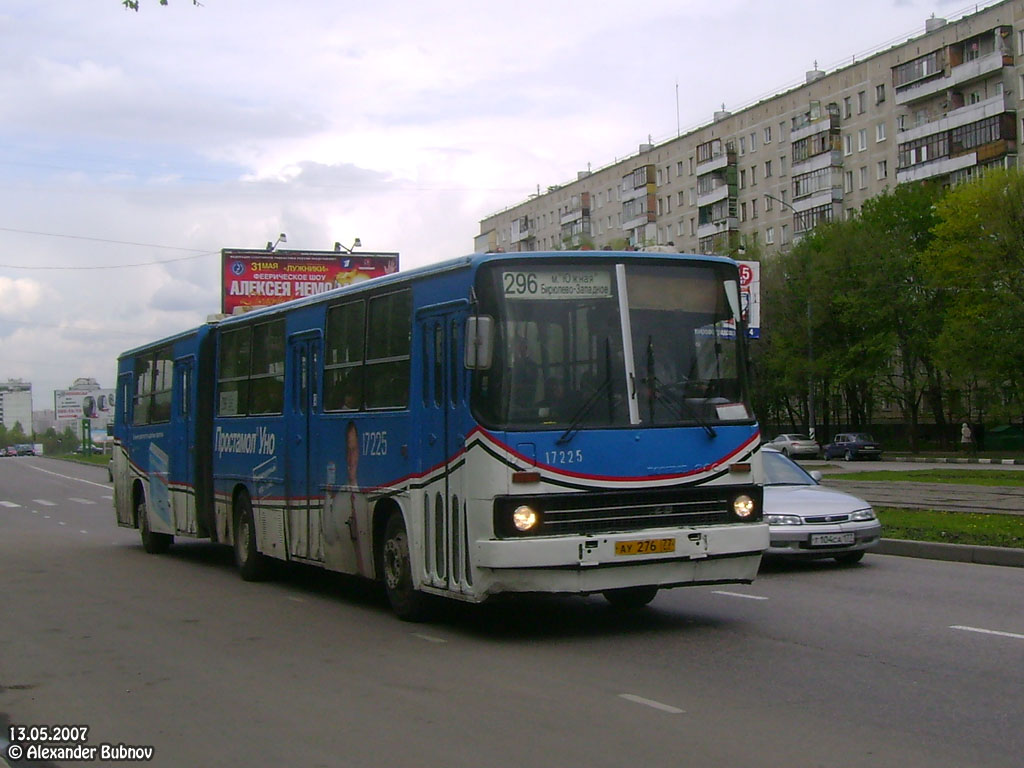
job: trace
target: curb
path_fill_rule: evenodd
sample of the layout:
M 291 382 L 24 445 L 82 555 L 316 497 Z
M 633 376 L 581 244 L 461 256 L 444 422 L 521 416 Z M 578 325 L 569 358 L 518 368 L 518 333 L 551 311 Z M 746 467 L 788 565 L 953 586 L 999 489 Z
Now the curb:
M 956 457 L 932 457 L 910 456 L 894 456 L 883 459 L 889 461 L 915 463 L 931 463 L 964 464 L 1009 465 L 1024 465 L 1024 459 L 1004 459 Z
M 925 542 L 882 538 L 876 547 L 871 550 L 873 553 L 908 557 L 1013 567 L 1024 567 L 1024 549 L 1001 547 L 951 544 L 936 542 Z

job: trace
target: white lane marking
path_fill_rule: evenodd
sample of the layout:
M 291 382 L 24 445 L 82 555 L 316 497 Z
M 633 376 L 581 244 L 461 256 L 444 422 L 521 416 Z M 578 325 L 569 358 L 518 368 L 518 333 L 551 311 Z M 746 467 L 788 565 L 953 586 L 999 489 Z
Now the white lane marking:
M 16 504 L 12 501 L 0 501 L 0 507 L 6 507 L 9 509 L 18 509 L 22 504 Z
M 728 591 L 714 590 L 712 593 L 727 596 L 755 600 L 768 600 L 768 597 L 732 592 Z
M 33 502 L 42 506 L 52 507 L 57 505 L 56 503 L 48 500 L 40 499 L 34 499 Z
M 448 641 L 442 638 L 437 637 L 421 633 L 412 633 L 414 637 L 418 638 L 431 643 L 444 644 L 448 642 Z
M 108 494 L 109 495 L 105 495 L 101 496 L 102 499 L 107 500 L 113 500 L 113 496 Z
M 684 714 L 684 710 L 659 702 L 631 694 L 619 694 L 619 697 L 628 701 L 650 707 L 662 711 L 673 714 Z
M 968 626 L 952 625 L 950 629 L 965 631 L 1011 638 L 1024 640 L 1024 634 L 1020 634 L 1008 632 L 972 627 Z
M 64 526 L 68 525 L 67 524 L 67 523 L 63 521 L 59 521 L 59 525 Z
M 79 532 L 82 534 L 86 534 L 89 532 L 86 530 L 80 530 Z
M 44 519 L 50 519 L 50 515 L 44 515 Z
M 90 500 L 81 498 L 73 497 L 69 497 L 69 500 L 82 504 L 89 505 L 95 505 L 97 502 Z
M 35 470 L 61 478 L 91 485 L 109 490 L 109 483 L 99 483 L 70 476 L 44 469 L 33 464 L 26 464 L 30 467 Z

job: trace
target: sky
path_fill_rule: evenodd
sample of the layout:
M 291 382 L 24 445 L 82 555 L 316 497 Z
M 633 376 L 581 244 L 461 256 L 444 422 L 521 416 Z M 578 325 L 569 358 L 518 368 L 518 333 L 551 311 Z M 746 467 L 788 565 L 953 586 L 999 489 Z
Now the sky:
M 953 20 L 976 8 L 960 0 L 787 0 L 647 0 L 639 4 L 542 0 L 507 2 L 456 0 L 200 0 L 141 1 L 138 13 L 124 9 L 119 0 L 4 0 L 0 14 L 0 382 L 14 377 L 32 382 L 34 410 L 53 408 L 53 392 L 87 376 L 112 389 L 119 352 L 196 326 L 220 308 L 220 248 L 260 248 L 283 232 L 287 249 L 327 250 L 360 237 L 363 251 L 398 251 L 404 269 L 471 253 L 480 220 L 545 188 L 636 153 L 641 143 L 664 141 L 709 122 L 722 104 L 732 112 L 800 83 L 815 63 L 827 72 L 921 33 L 931 14 Z

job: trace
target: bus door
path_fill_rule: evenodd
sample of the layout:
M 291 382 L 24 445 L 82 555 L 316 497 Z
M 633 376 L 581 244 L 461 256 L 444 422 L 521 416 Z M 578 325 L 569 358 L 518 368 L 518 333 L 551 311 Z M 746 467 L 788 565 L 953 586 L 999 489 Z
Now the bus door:
M 132 481 L 132 474 L 128 458 L 133 453 L 133 403 L 135 391 L 132 372 L 121 373 L 118 379 L 118 387 L 115 405 L 118 410 L 117 422 L 120 426 L 117 435 L 121 443 L 120 449 L 115 449 L 113 456 L 113 466 L 112 470 L 114 491 L 114 503 L 118 524 L 131 527 L 134 520 L 134 512 L 131 493 Z
M 288 543 L 290 556 L 317 561 L 323 561 L 323 549 L 321 531 L 321 518 L 323 510 L 323 497 L 317 485 L 316 468 L 319 464 L 319 443 L 315 420 L 321 409 L 321 401 L 318 376 L 322 343 L 319 332 L 290 335 L 288 342 L 289 366 L 294 373 L 286 404 L 286 435 L 287 445 L 284 450 L 286 469 L 286 493 L 288 501 Z
M 463 308 L 427 309 L 418 318 L 423 348 L 422 396 L 423 418 L 420 433 L 421 468 L 428 473 L 422 495 L 424 529 L 423 542 L 423 562 L 429 584 L 455 591 L 466 591 L 471 585 L 467 571 L 464 475 L 464 435 L 466 392 L 466 379 L 462 356 L 466 312 Z
M 172 503 L 175 530 L 196 533 L 196 508 L 195 485 L 196 477 L 195 412 L 193 390 L 195 370 L 195 357 L 188 356 L 174 360 L 174 377 L 172 399 L 173 412 L 171 419 L 173 426 L 173 437 L 170 447 L 172 454 L 169 459 L 171 484 L 182 484 L 188 491 L 183 499 L 177 503 Z

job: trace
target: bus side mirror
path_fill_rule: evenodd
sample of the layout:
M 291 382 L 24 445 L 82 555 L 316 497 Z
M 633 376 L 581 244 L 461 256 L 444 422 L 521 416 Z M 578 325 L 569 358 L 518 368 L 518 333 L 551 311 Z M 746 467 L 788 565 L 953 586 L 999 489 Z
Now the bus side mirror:
M 737 281 L 731 280 L 726 280 L 724 285 L 726 296 L 735 321 L 739 323 L 741 316 L 741 309 L 739 289 Z
M 494 320 L 489 316 L 472 316 L 467 318 L 466 329 L 465 358 L 465 367 L 470 370 L 485 370 L 491 367 L 493 355 L 493 338 Z

